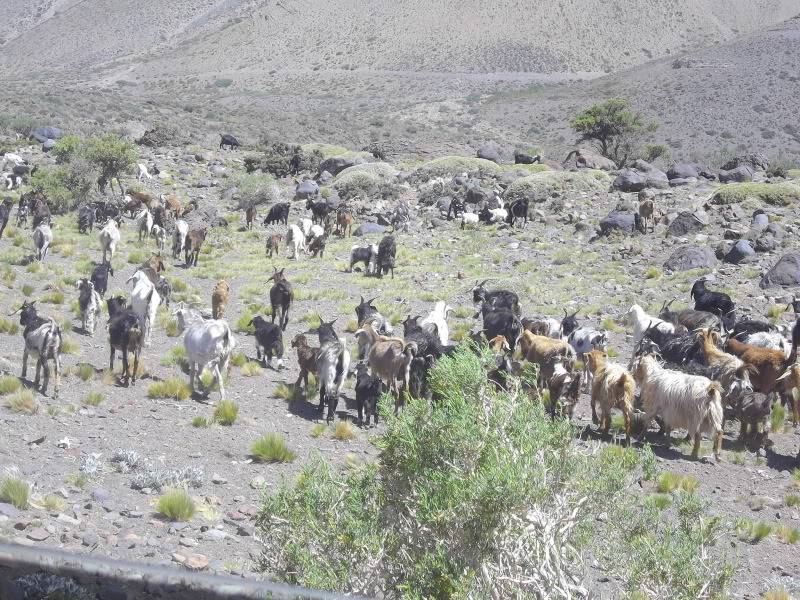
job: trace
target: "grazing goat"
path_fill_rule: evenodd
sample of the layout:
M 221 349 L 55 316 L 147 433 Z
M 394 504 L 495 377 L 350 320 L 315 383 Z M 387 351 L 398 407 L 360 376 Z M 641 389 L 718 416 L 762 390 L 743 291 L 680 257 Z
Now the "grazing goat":
M 78 304 L 82 323 L 82 329 L 93 337 L 97 321 L 102 310 L 102 297 L 95 289 L 94 285 L 89 279 L 83 278 L 77 282 L 77 288 L 79 292 Z
M 479 215 L 474 213 L 468 212 L 462 212 L 461 219 L 461 224 L 460 229 L 465 230 L 467 225 L 473 226 L 477 226 L 480 221 Z
M 298 221 L 297 225 L 301 230 L 305 238 L 311 237 L 311 233 L 312 227 L 314 223 L 311 219 L 303 218 Z
M 407 393 L 410 398 L 431 400 L 432 396 L 432 391 L 430 388 L 428 380 L 428 372 L 432 369 L 435 364 L 435 358 L 431 355 L 424 356 L 414 356 L 409 367 L 409 384 L 407 390 L 401 390 L 401 394 Z
M 484 311 L 483 316 L 483 324 L 482 331 L 488 341 L 502 334 L 511 346 L 512 352 L 516 347 L 517 341 L 523 331 L 522 323 L 515 313 L 504 308 Z
M 449 343 L 449 328 L 447 322 L 447 318 L 449 314 L 454 309 L 444 301 L 437 301 L 433 309 L 426 318 L 422 320 L 420 324 L 423 328 L 427 329 L 432 333 L 438 336 L 442 345 L 445 346 Z
M 224 316 L 226 307 L 230 298 L 230 287 L 226 280 L 220 280 L 217 283 L 212 293 L 212 318 L 217 319 L 222 319 Z
M 189 231 L 186 237 L 185 252 L 185 263 L 187 267 L 197 266 L 199 254 L 206 237 L 206 228 L 201 229 L 196 229 Z
M 323 257 L 326 246 L 328 235 L 326 232 L 321 235 L 313 237 L 308 245 L 307 251 L 311 253 L 313 258 L 319 257 Z
M 40 262 L 45 259 L 50 246 L 53 240 L 53 233 L 48 223 L 44 222 L 37 226 L 33 233 L 33 239 L 36 255 L 36 260 Z
M 697 335 L 701 342 L 704 356 L 704 364 L 715 369 L 716 379 L 721 383 L 727 395 L 730 391 L 736 380 L 741 380 L 751 389 L 750 374 L 756 374 L 756 369 L 745 364 L 740 358 L 719 349 L 715 344 L 716 337 L 713 331 L 708 329 L 701 329 Z
M 119 223 L 115 219 L 110 219 L 100 231 L 99 238 L 102 252 L 103 252 L 102 262 L 110 264 L 116 251 L 116 248 L 120 241 Z
M 151 212 L 146 208 L 145 208 L 139 212 L 135 218 L 137 226 L 138 238 L 140 243 L 149 236 L 153 226 L 153 217 Z
M 275 256 L 279 255 L 280 249 L 281 244 L 283 240 L 283 235 L 279 234 L 274 234 L 267 237 L 266 248 L 267 257 L 272 258 L 274 254 Z
M 547 382 L 542 379 L 542 368 L 556 359 L 570 360 L 574 363 L 575 357 L 575 351 L 566 341 L 553 339 L 545 336 L 536 335 L 524 330 L 519 338 L 519 344 L 522 358 L 532 363 L 539 365 L 540 369 L 540 386 Z
M 396 250 L 396 244 L 394 236 L 388 235 L 383 238 L 379 244 L 375 264 L 375 274 L 380 278 L 385 274 L 391 272 L 391 278 L 394 279 L 394 273 Z
M 520 316 L 519 297 L 515 292 L 507 290 L 495 290 L 489 291 L 484 287 L 488 279 L 479 283 L 472 289 L 473 301 L 477 312 L 480 312 L 485 305 L 494 309 L 505 309 L 513 312 L 516 316 Z M 476 313 L 475 318 L 478 318 Z
M 528 223 L 529 201 L 527 198 L 522 198 L 514 201 L 509 204 L 507 209 L 508 215 L 505 221 L 513 227 L 518 219 L 523 219 L 523 230 Z
M 369 323 L 355 333 L 357 337 L 362 335 L 368 338 L 369 351 L 366 358 L 373 374 L 377 375 L 392 392 L 395 398 L 395 415 L 403 404 L 403 400 L 397 385 L 398 378 L 402 380 L 404 389 L 408 389 L 408 381 L 410 363 L 417 351 L 417 344 L 413 341 L 379 335 Z
M 645 420 L 648 425 L 656 415 L 661 418 L 667 431 L 673 428 L 684 428 L 694 439 L 692 458 L 698 458 L 702 432 L 712 437 L 715 458 L 719 460 L 723 429 L 723 409 L 721 397 L 722 390 L 720 384 L 702 376 L 688 374 L 663 368 L 652 355 L 639 357 L 634 363 L 634 378 L 640 387 L 646 413 Z
M 140 182 L 144 179 L 152 180 L 152 176 L 149 172 L 146 165 L 143 163 L 137 163 L 137 170 L 138 172 L 137 177 L 137 181 Z
M 114 271 L 110 263 L 104 263 L 94 266 L 90 279 L 90 280 L 93 285 L 96 292 L 102 297 L 104 297 L 108 286 L 108 277 L 114 275 Z
M 241 145 L 237 138 L 231 134 L 227 133 L 225 134 L 220 134 L 221 141 L 220 142 L 219 148 L 223 150 L 225 146 L 228 146 L 229 150 L 240 147 Z
M 459 213 L 464 214 L 464 203 L 461 199 L 457 198 L 452 198 L 447 206 L 446 218 L 448 221 L 454 218 L 458 218 Z M 473 221 L 472 219 L 470 224 L 476 225 L 479 222 L 476 213 Z M 463 220 L 462 222 L 462 230 L 463 228 Z
M 638 209 L 638 214 L 642 226 L 640 230 L 641 233 L 646 233 L 648 229 L 648 222 L 650 225 L 650 230 L 654 232 L 656 223 L 654 201 L 651 199 L 644 199 L 639 202 Z
M 374 417 L 374 425 L 377 426 L 378 422 L 378 417 L 377 404 L 380 396 L 385 389 L 385 385 L 379 376 L 369 374 L 367 362 L 358 362 L 356 369 L 356 380 L 355 391 L 359 425 L 364 425 L 370 428 L 370 421 Z M 366 415 L 366 422 L 364 422 L 364 415 Z
M 172 294 L 172 286 L 169 280 L 162 276 L 161 275 L 155 285 L 157 293 L 159 294 L 161 303 L 165 304 L 166 307 L 169 308 Z
M 0 240 L 7 225 L 13 205 L 13 201 L 10 197 L 6 197 L 0 205 Z
M 291 342 L 291 346 L 296 349 L 298 364 L 300 371 L 294 387 L 298 387 L 302 381 L 305 389 L 308 390 L 308 378 L 309 374 L 317 372 L 317 361 L 319 353 L 319 348 L 310 346 L 305 335 L 301 334 L 297 334 Z
M 272 323 L 278 318 L 278 322 L 283 332 L 288 325 L 289 313 L 294 297 L 292 285 L 284 275 L 284 269 L 279 270 L 274 266 L 274 272 L 267 281 L 273 280 L 275 282 L 269 292 L 271 305 Z
M 184 220 L 180 219 L 175 221 L 175 228 L 173 232 L 173 241 L 172 252 L 173 258 L 178 258 L 184 251 L 189 228 L 188 223 Z
M 746 364 L 754 367 L 749 379 L 755 391 L 768 394 L 776 390 L 778 386 L 778 379 L 789 367 L 795 363 L 796 353 L 787 357 L 783 350 L 778 350 L 760 347 L 740 342 L 738 339 L 730 338 L 725 347 L 730 353 L 739 358 Z
M 292 248 L 292 258 L 299 261 L 299 256 L 300 250 L 307 252 L 305 237 L 301 229 L 296 225 L 290 225 L 286 236 L 287 246 Z
M 161 256 L 157 254 L 152 254 L 148 260 L 143 262 L 139 268 L 144 269 L 148 268 L 152 270 L 152 274 L 149 276 L 153 284 L 157 283 L 159 275 L 166 270 L 166 266 Z
M 138 369 L 139 359 L 144 339 L 141 322 L 137 314 L 127 306 L 125 299 L 120 296 L 107 299 L 108 315 L 108 323 L 110 354 L 109 369 L 113 374 L 115 356 L 117 350 L 121 351 L 123 368 L 122 375 L 122 382 L 124 386 L 135 385 Z M 128 356 L 132 351 L 134 359 L 131 372 Z
M 195 378 L 205 369 L 209 369 L 213 373 L 215 381 L 219 387 L 221 399 L 225 400 L 225 392 L 222 372 L 228 370 L 230 358 L 236 346 L 236 341 L 227 322 L 223 320 L 206 320 L 199 316 L 192 313 L 191 309 L 179 308 L 173 314 L 177 319 L 180 330 L 184 332 L 183 342 L 189 366 L 190 384 L 193 394 L 195 390 Z
M 508 211 L 503 208 L 494 208 L 492 209 L 487 206 L 482 209 L 478 214 L 479 220 L 487 224 L 502 222 L 506 221 L 509 215 Z
M 793 363 L 778 379 L 779 384 L 784 397 L 792 400 L 793 420 L 793 426 L 796 427 L 800 421 L 800 403 L 794 397 L 794 390 L 800 387 L 800 363 Z
M 270 366 L 274 355 L 277 359 L 276 364 L 277 368 L 283 368 L 283 361 L 284 347 L 282 333 L 280 326 L 267 322 L 261 315 L 253 317 L 249 323 L 255 330 L 255 336 L 257 359 L 266 365 Z
M 762 447 L 767 437 L 767 424 L 772 408 L 772 401 L 769 395 L 751 391 L 739 389 L 732 402 L 734 416 L 740 423 L 739 441 L 746 443 L 754 451 Z
M 722 318 L 724 322 L 734 320 L 734 314 L 735 306 L 729 295 L 719 292 L 710 291 L 705 288 L 705 279 L 699 279 L 693 285 L 690 292 L 690 296 L 695 302 L 695 310 L 700 310 L 710 312 Z
M 313 222 L 323 224 L 326 220 L 328 214 L 331 209 L 331 207 L 326 200 L 316 201 L 311 198 L 309 198 L 306 203 L 306 209 L 311 210 Z
M 365 275 L 369 275 L 370 271 L 370 264 L 373 264 L 373 268 L 377 270 L 375 263 L 378 251 L 378 246 L 375 244 L 365 246 L 353 246 L 351 249 L 349 272 L 352 272 L 354 265 L 360 262 L 364 262 L 365 268 L 364 266 Z
M 676 325 L 680 325 L 691 331 L 704 328 L 714 329 L 721 331 L 722 326 L 720 318 L 713 313 L 691 309 L 685 309 L 678 311 L 669 311 L 670 307 L 674 299 L 669 302 L 664 302 L 659 313 L 660 318 Z
M 245 218 L 246 224 L 245 226 L 246 230 L 252 230 L 253 224 L 257 217 L 257 209 L 254 204 L 250 204 L 245 211 Z
M 60 384 L 60 354 L 63 341 L 61 329 L 54 319 L 39 317 L 35 305 L 36 301 L 30 302 L 24 301 L 20 308 L 10 314 L 20 313 L 19 323 L 24 328 L 23 333 L 24 345 L 21 376 L 24 381 L 27 374 L 27 365 L 29 353 L 37 360 L 34 384 L 34 389 L 39 389 L 40 376 L 42 368 L 44 369 L 44 377 L 41 388 L 41 393 L 46 395 L 50 374 L 47 361 L 53 360 L 54 382 L 53 399 L 58 399 Z
M 419 316 L 412 317 L 408 316 L 402 323 L 404 330 L 404 337 L 406 342 L 415 342 L 417 346 L 417 354 L 424 356 L 431 355 L 436 359 L 446 355 L 451 355 L 456 346 L 443 346 L 440 341 L 439 336 L 420 326 L 418 322 Z
M 177 197 L 173 195 L 161 195 L 161 200 L 164 206 L 168 212 L 172 214 L 173 218 L 177 219 L 180 218 L 183 213 L 183 211 L 181 203 Z
M 156 244 L 158 249 L 160 253 L 164 251 L 166 240 L 166 230 L 162 226 L 154 224 L 151 230 L 151 236 L 156 240 Z
M 131 292 L 131 300 L 132 308 L 139 318 L 142 324 L 142 328 L 145 346 L 151 346 L 152 327 L 155 320 L 157 308 L 160 304 L 160 298 L 156 290 L 154 285 L 145 273 L 140 270 L 134 273 L 126 282 L 126 284 L 133 283 L 133 288 Z
M 78 211 L 78 232 L 82 234 L 88 234 L 93 230 L 97 216 L 97 208 L 90 205 L 82 205 Z
M 363 327 L 365 323 L 370 322 L 375 330 L 382 335 L 389 335 L 394 331 L 388 319 L 385 318 L 372 303 L 378 298 L 364 300 L 363 296 L 360 296 L 360 303 L 355 308 L 355 312 L 357 319 L 358 326 Z M 363 359 L 362 355 L 359 359 Z
M 533 319 L 523 318 L 521 321 L 523 329 L 537 335 L 541 335 L 556 339 L 561 339 L 562 335 L 562 321 L 559 321 L 553 318 Z
M 735 339 L 749 345 L 761 348 L 776 350 L 781 352 L 788 358 L 791 352 L 791 345 L 785 337 L 779 333 L 775 332 L 765 332 L 761 331 L 747 334 L 732 335 L 731 339 Z
M 607 362 L 608 355 L 604 352 L 599 350 L 593 350 L 586 354 L 588 361 L 587 368 L 592 371 L 593 379 L 591 393 L 592 420 L 604 434 L 607 434 L 611 424 L 611 408 L 619 408 L 623 413 L 625 422 L 626 444 L 630 444 L 631 424 L 635 387 L 634 378 L 623 366 Z M 596 404 L 600 405 L 601 417 L 598 421 L 596 409 Z
M 592 328 L 586 327 L 579 327 L 569 334 L 567 341 L 574 350 L 578 358 L 585 363 L 585 354 L 592 350 L 598 350 L 605 351 L 608 343 L 607 334 Z M 586 385 L 591 386 L 592 375 L 589 370 L 584 370 L 586 377 Z
M 290 207 L 289 203 L 277 203 L 270 207 L 267 215 L 263 221 L 262 225 L 279 224 L 286 226 L 288 222 Z
M 320 349 L 317 361 L 317 380 L 319 384 L 320 402 L 317 410 L 322 411 L 326 403 L 328 407 L 327 419 L 328 423 L 334 419 L 341 389 L 348 373 L 350 362 L 350 356 L 345 338 L 338 338 L 333 327 L 335 320 L 327 323 L 321 321 L 318 331 Z
M 354 221 L 353 216 L 348 210 L 342 210 L 337 213 L 336 220 L 336 234 L 342 237 L 347 237 L 351 236 L 353 223 Z
M 633 304 L 626 315 L 633 328 L 633 338 L 634 344 L 638 344 L 642 339 L 645 331 L 651 327 L 665 334 L 676 334 L 676 326 L 672 323 L 663 320 L 659 318 L 648 315 L 638 304 Z

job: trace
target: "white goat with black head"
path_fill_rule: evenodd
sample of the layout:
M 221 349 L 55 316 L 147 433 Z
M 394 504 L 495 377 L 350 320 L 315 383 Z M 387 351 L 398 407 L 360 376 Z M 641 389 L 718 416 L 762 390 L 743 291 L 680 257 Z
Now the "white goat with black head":
M 633 334 L 634 344 L 638 344 L 641 340 L 646 330 L 651 327 L 663 333 L 672 334 L 676 333 L 676 326 L 672 323 L 663 320 L 659 318 L 648 315 L 640 305 L 634 303 L 628 311 L 627 316 L 632 325 L 634 330 Z
M 44 368 L 44 378 L 41 389 L 42 394 L 46 394 L 49 381 L 49 369 L 46 361 L 52 360 L 54 365 L 54 376 L 55 382 L 53 395 L 54 399 L 58 398 L 60 383 L 60 354 L 63 341 L 61 329 L 54 319 L 40 317 L 37 313 L 35 306 L 35 301 L 29 303 L 25 300 L 20 308 L 10 314 L 20 313 L 20 325 L 24 327 L 23 334 L 24 344 L 22 371 L 22 379 L 26 379 L 27 371 L 27 363 L 29 354 L 37 359 L 36 372 L 34 383 L 35 388 L 39 387 L 41 369 Z
M 145 346 L 151 346 L 152 329 L 156 316 L 157 309 L 160 304 L 160 297 L 154 285 L 147 275 L 142 271 L 138 269 L 125 283 L 133 283 L 133 288 L 131 292 L 131 302 L 132 308 L 140 318 L 144 338 Z
M 419 322 L 421 326 L 433 334 L 438 336 L 441 343 L 444 346 L 448 345 L 449 339 L 449 328 L 447 322 L 447 318 L 449 314 L 454 309 L 444 301 L 437 301 L 433 309 L 426 318 Z
M 81 278 L 76 284 L 79 291 L 78 303 L 79 307 L 83 331 L 93 336 L 97 322 L 102 311 L 102 298 L 95 288 L 94 283 L 87 278 Z

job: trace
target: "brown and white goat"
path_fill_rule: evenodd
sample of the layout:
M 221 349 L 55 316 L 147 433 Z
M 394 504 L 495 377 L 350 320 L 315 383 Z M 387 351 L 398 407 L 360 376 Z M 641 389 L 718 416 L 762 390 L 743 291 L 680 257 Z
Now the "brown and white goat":
M 251 231 L 253 224 L 257 217 L 257 209 L 254 204 L 250 204 L 245 211 L 246 229 Z
M 316 373 L 317 369 L 317 360 L 320 348 L 310 346 L 305 335 L 301 334 L 297 334 L 293 339 L 291 343 L 292 348 L 296 348 L 298 363 L 300 370 L 295 386 L 297 388 L 302 380 L 306 391 L 308 388 L 308 377 L 310 373 Z
M 230 298 L 230 287 L 226 280 L 220 280 L 217 283 L 212 293 L 212 319 L 222 319 L 224 316 L 226 308 Z
M 523 360 L 539 365 L 540 369 L 540 387 L 546 385 L 546 381 L 542 376 L 542 368 L 555 359 L 575 360 L 575 353 L 573 348 L 565 341 L 540 335 L 535 335 L 528 331 L 523 331 L 519 339 L 519 346 Z
M 592 350 L 586 354 L 588 362 L 587 368 L 591 370 L 593 377 L 591 392 L 592 423 L 598 424 L 603 433 L 608 433 L 611 423 L 611 408 L 618 408 L 623 412 L 625 423 L 626 443 L 630 444 L 631 422 L 631 416 L 633 409 L 635 386 L 634 378 L 623 366 L 608 362 L 608 354 L 599 350 Z M 596 406 L 599 402 L 601 413 L 601 419 L 597 418 Z
M 272 259 L 273 255 L 279 255 L 281 246 L 283 239 L 283 235 L 279 234 L 274 234 L 269 236 L 266 243 L 266 252 L 268 257 Z
M 369 323 L 355 333 L 356 337 L 367 336 L 369 350 L 366 355 L 368 363 L 373 374 L 377 375 L 392 392 L 396 398 L 395 413 L 403 403 L 397 384 L 398 377 L 402 379 L 403 387 L 407 389 L 409 384 L 409 366 L 417 350 L 417 344 L 413 342 L 407 342 L 403 339 L 379 335 L 373 328 Z
M 756 368 L 747 364 L 738 357 L 723 351 L 716 346 L 715 340 L 720 338 L 712 329 L 704 328 L 698 334 L 701 340 L 704 357 L 706 365 L 715 369 L 718 373 L 719 381 L 726 392 L 730 390 L 734 380 L 739 379 L 747 385 L 751 385 L 750 375 L 757 374 Z
M 183 213 L 183 211 L 181 203 L 177 197 L 173 195 L 161 195 L 161 200 L 167 211 L 171 213 L 175 219 L 179 219 Z

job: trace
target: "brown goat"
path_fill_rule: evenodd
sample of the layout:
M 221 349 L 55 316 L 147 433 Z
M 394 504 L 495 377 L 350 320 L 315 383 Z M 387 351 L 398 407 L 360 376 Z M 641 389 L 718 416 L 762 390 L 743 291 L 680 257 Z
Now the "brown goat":
M 222 319 L 224 316 L 226 307 L 230 297 L 230 285 L 224 280 L 217 281 L 217 283 L 212 293 L 212 315 L 213 319 Z
M 142 263 L 140 269 L 144 270 L 145 268 L 149 268 L 153 270 L 157 276 L 166 270 L 165 263 L 160 255 L 153 254 L 148 260 Z M 157 280 L 153 283 L 157 283 Z
M 623 413 L 625 421 L 626 443 L 630 444 L 631 426 L 631 416 L 633 412 L 635 385 L 633 375 L 620 365 L 607 362 L 608 356 L 605 352 L 598 350 L 592 350 L 586 354 L 588 362 L 587 368 L 592 371 L 593 377 L 591 395 L 592 421 L 598 425 L 604 434 L 608 433 L 611 423 L 611 408 L 619 408 Z M 600 404 L 602 418 L 598 420 L 596 409 L 596 403 Z
M 273 254 L 279 255 L 283 239 L 283 235 L 279 234 L 275 234 L 268 237 L 266 244 L 266 250 L 268 258 L 272 258 Z
M 175 219 L 180 218 L 183 212 L 181 203 L 178 198 L 173 195 L 162 195 L 161 199 L 167 211 L 172 213 Z
M 731 385 L 736 378 L 740 379 L 746 383 L 750 383 L 750 375 L 758 372 L 752 365 L 748 365 L 738 357 L 723 351 L 716 346 L 714 341 L 720 338 L 716 332 L 707 328 L 699 330 L 698 336 L 701 340 L 705 362 L 707 366 L 719 369 L 719 381 L 726 392 L 723 397 L 727 395 L 727 391 L 731 389 Z
M 257 209 L 254 204 L 250 204 L 245 211 L 246 227 L 247 230 L 251 230 L 254 222 L 257 217 Z
M 352 233 L 352 228 L 354 220 L 352 214 L 348 211 L 340 211 L 336 217 L 336 233 L 342 237 L 349 237 Z
M 122 211 L 124 212 L 128 212 L 132 215 L 143 206 L 147 207 L 149 211 L 154 204 L 154 197 L 150 192 L 144 191 L 136 191 L 128 190 L 125 195 L 131 199 L 123 206 Z
M 742 360 L 745 364 L 750 365 L 757 371 L 749 377 L 755 391 L 765 394 L 769 394 L 779 386 L 778 379 L 795 361 L 796 356 L 791 355 L 787 359 L 782 351 L 768 348 L 759 347 L 744 343 L 732 338 L 727 342 L 727 350 Z
M 654 201 L 650 198 L 639 201 L 638 213 L 642 220 L 646 232 L 648 225 L 649 221 L 653 232 L 655 228 L 656 223 L 655 218 L 655 214 Z
M 570 359 L 574 362 L 575 358 L 575 354 L 574 350 L 567 342 L 540 335 L 535 335 L 528 331 L 523 331 L 519 344 L 522 358 L 532 363 L 539 365 L 540 369 L 539 378 L 539 384 L 541 388 L 546 384 L 546 380 L 542 376 L 542 367 L 556 358 Z
M 305 335 L 301 334 L 297 334 L 291 342 L 291 346 L 296 349 L 300 373 L 294 387 L 299 387 L 301 381 L 303 381 L 305 390 L 308 390 L 308 377 L 310 373 L 316 373 L 317 369 L 317 360 L 319 352 L 319 348 L 310 346 Z
M 187 267 L 196 266 L 197 264 L 201 248 L 206 237 L 206 229 L 197 229 L 189 231 L 186 238 L 185 255 L 185 263 Z
M 793 426 L 797 427 L 800 416 L 800 401 L 795 400 L 793 392 L 794 388 L 800 388 L 800 364 L 794 362 L 777 380 L 779 383 L 783 398 L 792 400 L 793 414 Z

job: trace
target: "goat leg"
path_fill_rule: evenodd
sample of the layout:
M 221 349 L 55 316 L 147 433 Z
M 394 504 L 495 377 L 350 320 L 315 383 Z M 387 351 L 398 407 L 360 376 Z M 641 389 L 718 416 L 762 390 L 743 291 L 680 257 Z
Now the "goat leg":
M 218 363 L 214 363 L 214 375 L 219 387 L 221 398 L 221 400 L 225 401 L 225 392 L 222 374 L 221 374 Z
M 122 377 L 123 384 L 126 388 L 129 386 L 131 377 L 129 369 L 128 352 L 128 348 L 123 346 L 122 351 L 122 362 L 123 366 Z
M 36 371 L 35 373 L 34 388 L 38 390 L 40 383 L 40 375 L 42 364 L 43 358 L 41 352 L 37 358 Z
M 694 433 L 694 443 L 692 452 L 691 457 L 694 459 L 698 459 L 699 455 L 699 451 L 701 439 L 701 436 L 699 432 Z M 720 440 L 721 443 L 721 437 Z
M 60 386 L 60 369 L 61 371 L 60 358 L 58 352 L 55 352 L 54 361 L 54 391 L 53 398 L 58 399 L 59 392 Z
M 320 396 L 319 406 L 318 406 L 317 410 L 321 412 L 324 410 L 325 396 L 326 387 L 325 383 L 321 383 L 319 392 Z
M 140 349 L 136 348 L 133 352 L 134 354 L 134 358 L 133 371 L 131 379 L 131 385 L 135 385 L 138 369 L 139 363 Z

